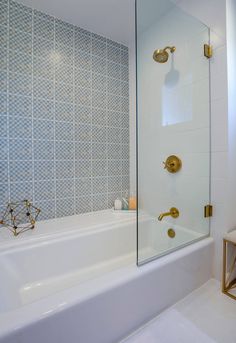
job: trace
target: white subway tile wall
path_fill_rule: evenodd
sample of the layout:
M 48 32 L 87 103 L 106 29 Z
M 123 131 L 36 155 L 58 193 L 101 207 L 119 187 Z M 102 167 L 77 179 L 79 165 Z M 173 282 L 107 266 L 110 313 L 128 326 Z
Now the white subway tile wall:
M 126 196 L 129 192 L 129 58 L 127 47 L 115 42 L 10 0 L 0 0 L 0 173 L 0 208 L 1 212 L 8 201 L 30 199 L 42 210 L 41 220 L 110 208 L 117 197 Z

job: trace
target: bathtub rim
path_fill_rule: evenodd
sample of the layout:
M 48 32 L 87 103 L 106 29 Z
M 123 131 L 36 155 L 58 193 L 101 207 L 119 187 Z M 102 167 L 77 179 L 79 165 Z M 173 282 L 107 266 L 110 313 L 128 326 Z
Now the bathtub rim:
M 36 231 L 36 234 L 32 235 L 32 236 L 28 234 L 24 235 L 15 237 L 10 235 L 8 239 L 3 240 L 2 241 L 0 237 L 0 254 L 5 251 L 22 246 L 40 243 L 45 241 L 50 243 L 58 239 L 68 238 L 69 239 L 74 236 L 82 235 L 91 234 L 96 231 L 101 231 L 118 226 L 122 226 L 136 223 L 136 217 L 133 213 L 131 214 L 124 214 L 124 218 L 115 218 L 105 223 L 96 223 L 88 225 L 83 225 L 82 224 L 80 228 L 80 223 L 76 223 L 70 224 L 70 219 L 75 220 L 77 219 L 89 217 L 94 215 L 94 212 L 89 213 L 67 217 L 68 223 L 65 227 L 59 228 L 57 232 L 56 230 L 45 232 Z M 38 225 L 41 227 L 45 225 L 48 226 L 51 224 L 55 226 L 60 225 L 60 219 L 64 220 L 65 217 L 52 220 L 48 220 L 39 222 Z M 95 215 L 110 214 L 110 210 L 97 211 Z M 141 217 L 146 219 L 146 214 Z M 1 228 L 1 230 L 8 230 L 5 228 Z M 134 225 L 134 230 L 136 227 Z

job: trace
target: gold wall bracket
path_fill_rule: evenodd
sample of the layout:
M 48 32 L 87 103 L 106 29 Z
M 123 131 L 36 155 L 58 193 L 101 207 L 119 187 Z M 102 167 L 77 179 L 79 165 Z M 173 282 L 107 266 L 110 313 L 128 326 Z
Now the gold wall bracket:
M 172 155 L 168 157 L 164 163 L 163 161 L 164 167 L 164 169 L 168 169 L 166 170 L 171 173 L 175 173 L 179 171 L 180 170 L 182 166 L 182 162 L 181 162 L 180 158 L 174 155 Z
M 204 56 L 209 59 L 210 58 L 211 58 L 213 54 L 213 50 L 211 45 L 207 44 L 204 44 Z
M 204 209 L 204 216 L 205 218 L 212 217 L 213 215 L 213 206 L 209 204 L 205 206 Z

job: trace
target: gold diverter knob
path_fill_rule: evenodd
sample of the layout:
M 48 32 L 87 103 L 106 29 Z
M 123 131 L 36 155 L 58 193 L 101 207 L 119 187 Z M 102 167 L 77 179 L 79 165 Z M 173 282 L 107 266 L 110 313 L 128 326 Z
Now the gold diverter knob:
M 173 208 L 170 208 L 169 212 L 165 212 L 160 214 L 158 218 L 159 221 L 162 221 L 163 218 L 167 216 L 171 216 L 173 218 L 178 218 L 179 216 L 179 210 L 177 208 L 171 207 Z
M 181 169 L 182 165 L 181 159 L 174 155 L 172 155 L 168 157 L 164 163 L 163 161 L 164 167 L 164 169 L 168 169 L 166 170 L 171 173 L 175 173 L 179 171 Z

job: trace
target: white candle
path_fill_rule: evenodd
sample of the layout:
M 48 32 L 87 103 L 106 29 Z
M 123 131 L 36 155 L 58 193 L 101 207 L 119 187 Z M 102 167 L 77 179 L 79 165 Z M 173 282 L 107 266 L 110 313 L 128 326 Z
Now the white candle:
M 122 210 L 122 201 L 120 199 L 116 199 L 114 203 L 114 209 L 117 210 Z

